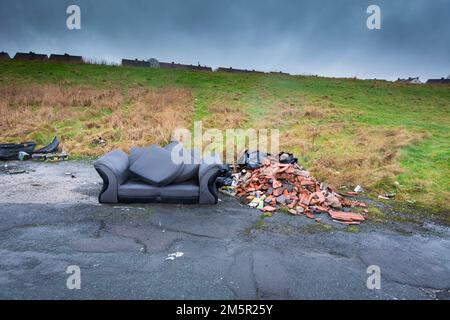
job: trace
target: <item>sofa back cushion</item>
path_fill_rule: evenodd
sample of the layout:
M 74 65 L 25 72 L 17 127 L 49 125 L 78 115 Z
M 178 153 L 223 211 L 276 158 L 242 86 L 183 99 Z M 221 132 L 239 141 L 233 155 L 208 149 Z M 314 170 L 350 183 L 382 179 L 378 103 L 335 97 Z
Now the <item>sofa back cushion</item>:
M 184 161 L 184 166 L 182 171 L 174 181 L 175 183 L 179 183 L 198 179 L 198 174 L 200 163 L 200 159 L 201 157 L 198 151 L 194 149 L 190 150 L 185 149 L 181 143 L 175 141 L 164 147 L 173 155 L 179 157 L 177 162 Z
M 153 144 L 149 149 L 139 151 L 141 154 L 131 165 L 129 169 L 133 176 L 147 183 L 158 186 L 164 186 L 172 183 L 180 174 L 183 171 L 184 165 L 183 163 L 176 163 L 172 161 L 170 152 Z
M 146 150 L 149 150 L 149 148 L 141 147 L 133 147 L 132 149 L 131 147 L 129 159 L 130 166 L 134 164 L 139 158 Z

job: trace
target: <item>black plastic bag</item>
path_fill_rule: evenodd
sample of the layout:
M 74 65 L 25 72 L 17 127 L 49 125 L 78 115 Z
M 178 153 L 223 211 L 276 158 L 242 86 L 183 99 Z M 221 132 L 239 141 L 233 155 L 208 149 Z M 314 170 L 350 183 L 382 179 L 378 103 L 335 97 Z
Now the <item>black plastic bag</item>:
M 259 150 L 250 152 L 246 150 L 236 163 L 239 165 L 245 166 L 245 168 L 253 170 L 258 168 L 262 165 L 262 161 L 269 156 L 265 153 L 260 151 Z
M 294 155 L 290 153 L 285 152 L 281 152 L 279 155 L 279 162 L 285 164 L 294 164 L 298 163 L 298 158 L 294 157 Z

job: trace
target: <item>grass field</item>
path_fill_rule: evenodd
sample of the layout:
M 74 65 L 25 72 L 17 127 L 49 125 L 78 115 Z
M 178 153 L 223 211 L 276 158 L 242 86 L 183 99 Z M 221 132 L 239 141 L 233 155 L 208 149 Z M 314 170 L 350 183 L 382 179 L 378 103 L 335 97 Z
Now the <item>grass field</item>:
M 276 75 L 265 75 L 194 72 L 178 70 L 144 69 L 93 65 L 68 65 L 3 61 L 0 65 L 0 140 L 7 142 L 34 140 L 44 145 L 55 135 L 61 137 L 66 150 L 76 156 L 98 156 L 113 148 L 166 142 L 174 128 L 180 126 L 190 127 L 194 120 L 204 120 L 204 127 L 229 128 L 281 128 L 281 148 L 299 155 L 300 160 L 316 177 L 337 187 L 361 185 L 373 196 L 385 191 L 397 193 L 397 200 L 413 202 L 429 211 L 449 214 L 450 180 L 450 86 L 408 85 L 376 81 Z M 99 135 L 107 141 L 106 146 L 99 146 L 95 141 Z

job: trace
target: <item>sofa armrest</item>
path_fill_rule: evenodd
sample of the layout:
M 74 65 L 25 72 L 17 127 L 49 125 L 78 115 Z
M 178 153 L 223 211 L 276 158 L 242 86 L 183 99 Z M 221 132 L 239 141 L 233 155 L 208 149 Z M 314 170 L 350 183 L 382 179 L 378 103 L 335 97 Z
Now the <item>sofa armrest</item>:
M 223 165 L 218 157 L 210 156 L 203 158 L 199 168 L 199 187 L 200 191 L 199 202 L 201 204 L 216 204 L 218 201 L 218 191 L 215 183 L 218 176 L 219 172 Z
M 103 180 L 103 187 L 99 197 L 99 203 L 118 203 L 118 187 L 128 179 L 129 158 L 126 153 L 120 150 L 116 150 L 107 154 L 94 162 L 94 167 Z

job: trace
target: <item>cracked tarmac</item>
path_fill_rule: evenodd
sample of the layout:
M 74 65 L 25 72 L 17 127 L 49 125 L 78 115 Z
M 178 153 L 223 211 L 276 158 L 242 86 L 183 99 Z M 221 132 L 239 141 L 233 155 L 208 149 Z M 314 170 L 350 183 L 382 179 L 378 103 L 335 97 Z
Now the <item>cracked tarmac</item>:
M 427 223 L 416 225 L 395 223 L 377 224 L 369 221 L 361 225 L 358 233 L 347 232 L 346 227 L 329 221 L 324 215 L 320 224 L 305 218 L 278 213 L 271 218 L 262 218 L 258 211 L 241 205 L 233 199 L 223 195 L 217 206 L 184 205 L 98 205 L 96 197 L 101 187 L 100 180 L 90 162 L 71 161 L 57 164 L 41 163 L 10 163 L 25 168 L 30 173 L 13 176 L 0 173 L 0 299 L 448 299 L 450 295 L 450 228 Z M 69 275 L 65 272 L 69 265 L 78 265 L 81 270 L 81 290 L 69 290 L 65 285 Z M 366 270 L 372 264 L 381 268 L 381 290 L 369 290 L 365 284 L 369 275 Z M 183 256 L 171 261 L 166 260 L 167 255 L 175 252 L 184 252 Z M 76 179 L 64 174 L 68 172 L 73 173 Z M 332 228 L 323 228 L 323 224 L 329 224 Z

